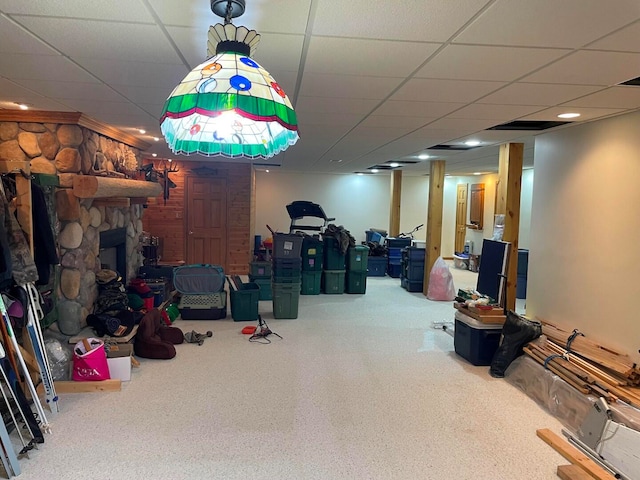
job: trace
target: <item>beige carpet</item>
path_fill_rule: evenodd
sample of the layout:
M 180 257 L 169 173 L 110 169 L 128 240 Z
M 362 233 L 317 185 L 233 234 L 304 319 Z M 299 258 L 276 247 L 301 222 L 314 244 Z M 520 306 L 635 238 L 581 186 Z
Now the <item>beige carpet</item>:
M 452 335 L 433 326 L 433 322 L 452 322 L 454 313 L 450 302 L 431 302 L 419 293 L 408 293 L 400 287 L 398 279 L 370 277 L 366 295 L 301 296 L 298 320 L 272 320 L 271 302 L 261 302 L 260 308 L 271 329 L 285 337 L 268 345 L 252 344 L 239 332 L 246 322 L 218 321 L 179 321 L 175 323 L 185 331 L 215 332 L 203 345 L 180 344 L 176 358 L 169 361 L 144 360 L 120 393 L 62 395 L 60 414 L 50 416 L 53 431 L 39 449 L 21 461 L 22 479 L 322 479 L 505 479 L 556 479 L 556 466 L 567 462 L 535 436 L 535 429 L 547 427 L 559 434 L 562 425 L 506 381 L 489 377 L 487 367 L 474 367 L 454 353 Z M 455 269 L 456 287 L 473 286 L 476 276 Z

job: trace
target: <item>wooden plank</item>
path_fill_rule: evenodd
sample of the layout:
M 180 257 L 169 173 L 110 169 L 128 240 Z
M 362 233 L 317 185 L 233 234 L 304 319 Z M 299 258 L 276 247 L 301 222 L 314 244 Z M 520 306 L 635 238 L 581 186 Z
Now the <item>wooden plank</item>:
M 402 189 L 402 170 L 393 170 L 391 177 L 391 187 L 389 231 L 389 237 L 396 237 L 400 232 L 401 193 Z
M 465 307 L 459 303 L 454 303 L 454 308 L 458 310 L 462 313 L 482 323 L 489 324 L 503 325 L 506 321 L 506 317 L 504 314 L 500 315 L 481 315 L 470 309 Z
M 429 188 L 427 210 L 425 264 L 423 282 L 423 294 L 427 295 L 429 283 L 430 272 L 435 262 L 440 255 L 441 251 L 443 210 L 444 179 L 446 162 L 442 160 L 430 161 Z
M 573 464 L 579 467 L 584 471 L 589 474 L 591 478 L 598 480 L 613 480 L 616 478 L 586 455 L 571 445 L 564 439 L 548 429 L 538 429 L 536 432 L 537 436 L 540 438 Z
M 121 380 L 117 379 L 109 379 L 111 380 L 95 381 L 85 381 L 81 382 L 71 381 L 55 381 L 54 383 L 55 389 L 57 394 L 108 392 L 121 391 Z M 44 386 L 41 383 L 37 388 L 38 394 L 42 394 Z
M 557 471 L 557 476 L 563 480 L 591 480 L 594 478 L 578 466 L 572 464 L 570 465 L 562 465 L 558 466 Z

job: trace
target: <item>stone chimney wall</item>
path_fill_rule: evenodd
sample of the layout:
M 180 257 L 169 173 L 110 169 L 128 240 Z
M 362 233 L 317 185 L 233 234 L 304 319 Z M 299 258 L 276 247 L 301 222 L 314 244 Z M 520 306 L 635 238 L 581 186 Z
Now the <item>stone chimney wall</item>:
M 31 174 L 41 173 L 58 175 L 60 184 L 48 201 L 55 202 L 56 221 L 53 226 L 54 235 L 57 239 L 60 265 L 56 270 L 58 325 L 63 334 L 74 335 L 86 325 L 86 317 L 92 310 L 98 293 L 94 275 L 101 269 L 99 241 L 101 232 L 117 228 L 126 228 L 127 278 L 134 278 L 143 259 L 140 249 L 143 209 L 141 205 L 119 208 L 95 205 L 97 199 L 80 199 L 74 196 L 72 190 L 73 177 L 80 174 L 89 175 L 104 175 L 123 178 L 135 175 L 140 165 L 140 151 L 135 148 L 77 125 L 38 123 L 0 122 L 0 160 L 30 161 Z

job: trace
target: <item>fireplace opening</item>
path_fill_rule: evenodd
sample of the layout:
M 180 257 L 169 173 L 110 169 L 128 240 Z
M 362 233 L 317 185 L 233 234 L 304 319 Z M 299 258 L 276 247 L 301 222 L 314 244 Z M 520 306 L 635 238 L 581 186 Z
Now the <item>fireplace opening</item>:
M 126 228 L 119 228 L 100 232 L 100 258 L 101 268 L 106 269 L 116 270 L 122 278 L 123 283 L 127 283 L 126 240 Z

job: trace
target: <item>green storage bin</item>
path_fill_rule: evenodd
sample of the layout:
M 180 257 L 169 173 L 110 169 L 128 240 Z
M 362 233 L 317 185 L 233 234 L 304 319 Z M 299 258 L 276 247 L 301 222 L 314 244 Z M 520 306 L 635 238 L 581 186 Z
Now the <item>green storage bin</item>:
M 345 270 L 325 270 L 322 274 L 322 289 L 323 293 L 328 294 L 343 294 L 345 289 Z
M 267 261 L 255 261 L 250 263 L 250 276 L 261 278 L 269 278 L 272 273 L 272 266 L 271 262 Z
M 324 254 L 323 256 L 324 260 L 323 269 L 325 270 L 332 271 L 345 270 L 345 259 L 346 255 L 341 252 L 338 240 L 334 237 L 324 237 Z
M 276 275 L 273 276 L 273 283 L 285 284 L 300 283 L 301 283 L 301 277 L 302 271 L 298 274 L 293 276 L 285 275 L 284 276 Z
M 302 248 L 302 271 L 321 271 L 323 267 L 324 244 L 320 239 L 312 237 L 304 237 Z
M 346 276 L 346 293 L 351 294 L 366 294 L 366 289 L 367 271 L 360 272 L 352 271 L 347 271 Z
M 300 291 L 300 284 L 284 284 L 272 283 L 273 299 L 273 310 L 274 318 L 279 319 L 296 319 L 298 316 L 298 311 Z
M 260 297 L 260 289 L 259 285 L 253 282 L 243 283 L 238 290 L 230 289 L 231 314 L 234 321 L 253 321 L 258 319 L 258 305 Z
M 359 245 L 358 246 L 350 247 L 347 254 L 347 270 L 354 272 L 367 272 L 368 264 L 368 260 L 369 246 Z
M 266 278 L 256 277 L 249 275 L 249 281 L 257 284 L 260 288 L 260 293 L 259 300 L 261 301 L 268 300 L 272 300 L 272 295 L 271 278 L 269 277 Z
M 318 295 L 321 291 L 321 287 L 322 271 L 302 271 L 301 294 L 304 295 Z

